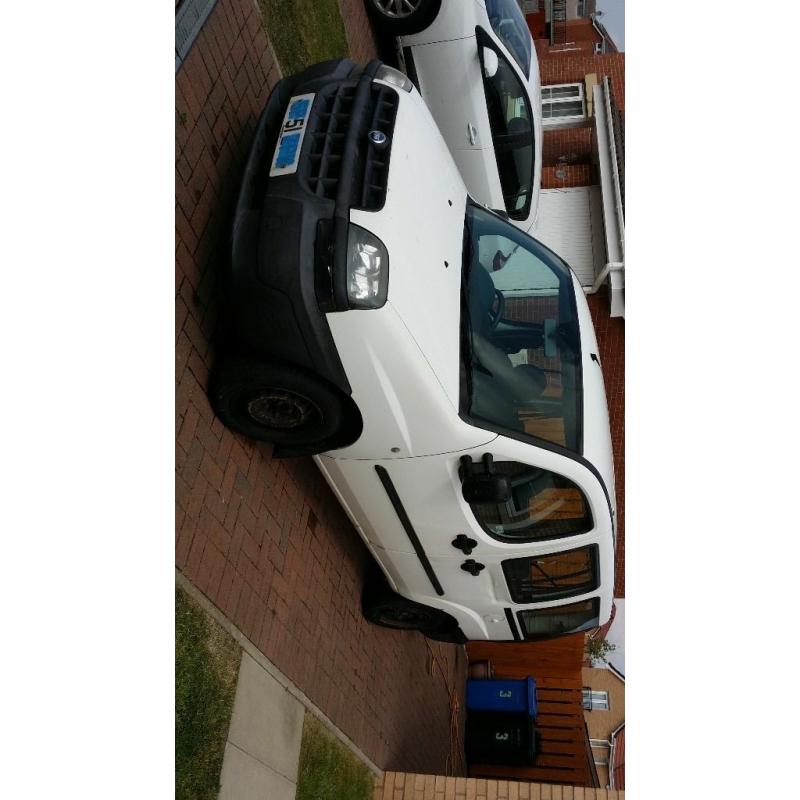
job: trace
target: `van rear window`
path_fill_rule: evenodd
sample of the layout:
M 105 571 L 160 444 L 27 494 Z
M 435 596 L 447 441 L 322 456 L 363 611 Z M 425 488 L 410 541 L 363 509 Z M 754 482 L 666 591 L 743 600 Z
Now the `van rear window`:
M 596 626 L 599 621 L 599 598 L 594 598 L 586 600 L 555 607 L 527 610 L 518 612 L 519 624 L 525 639 L 532 639 L 552 637 L 587 630 Z
M 506 560 L 501 563 L 512 599 L 517 603 L 532 603 L 547 600 L 561 599 L 588 593 L 598 587 L 598 545 L 589 545 L 579 548 L 553 553 Z

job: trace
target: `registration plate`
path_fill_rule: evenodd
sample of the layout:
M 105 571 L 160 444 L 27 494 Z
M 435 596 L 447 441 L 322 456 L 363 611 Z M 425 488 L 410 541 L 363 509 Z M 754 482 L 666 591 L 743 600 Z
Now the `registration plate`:
M 276 176 L 291 174 L 296 172 L 304 136 L 314 97 L 314 93 L 292 96 L 289 102 L 281 128 L 269 175 Z

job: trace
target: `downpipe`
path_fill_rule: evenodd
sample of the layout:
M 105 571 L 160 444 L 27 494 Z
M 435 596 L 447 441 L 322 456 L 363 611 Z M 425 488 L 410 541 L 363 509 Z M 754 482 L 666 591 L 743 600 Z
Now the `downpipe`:
M 611 272 L 616 272 L 624 269 L 624 262 L 608 262 L 603 268 L 592 286 L 584 289 L 586 295 L 589 295 L 597 293 Z

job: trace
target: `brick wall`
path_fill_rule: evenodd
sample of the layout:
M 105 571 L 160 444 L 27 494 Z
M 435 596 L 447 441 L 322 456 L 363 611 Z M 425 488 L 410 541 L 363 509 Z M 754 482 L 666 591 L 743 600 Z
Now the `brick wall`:
M 554 166 L 566 163 L 591 163 L 592 157 L 592 146 L 594 138 L 594 128 L 584 127 L 550 129 L 545 128 L 543 135 L 543 150 L 542 154 L 543 166 Z
M 405 773 L 388 772 L 376 781 L 373 800 L 468 800 L 544 800 L 624 800 L 625 791 L 603 789 L 476 778 L 450 777 Z
M 624 350 L 625 333 L 624 318 L 609 318 L 607 293 L 604 288 L 600 293 L 588 298 L 600 350 L 608 399 L 615 470 L 618 519 L 618 536 L 616 566 L 615 597 L 625 597 L 624 570 L 624 543 L 625 521 L 624 488 Z M 597 167 L 593 163 L 592 151 L 597 149 L 593 126 L 545 130 L 543 141 L 543 164 L 541 185 L 543 189 L 593 185 L 598 183 Z M 583 83 L 587 74 L 595 73 L 599 83 L 607 76 L 611 78 L 613 95 L 624 121 L 624 53 L 601 54 L 549 52 L 536 42 L 539 54 L 542 85 L 569 83 Z M 563 172 L 563 177 L 557 177 L 556 172 Z
M 612 80 L 614 97 L 620 111 L 624 116 L 624 87 L 625 53 L 594 54 L 579 52 L 553 52 L 548 54 L 540 54 L 540 72 L 542 85 L 582 82 L 587 74 L 596 73 L 600 83 L 606 75 Z
M 559 165 L 543 167 L 541 179 L 541 188 L 546 189 L 589 186 L 597 184 L 596 167 L 590 164 L 561 164 Z

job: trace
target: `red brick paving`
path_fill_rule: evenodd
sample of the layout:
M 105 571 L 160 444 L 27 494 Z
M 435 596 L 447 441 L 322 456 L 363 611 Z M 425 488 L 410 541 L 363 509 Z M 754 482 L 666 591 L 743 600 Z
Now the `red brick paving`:
M 225 429 L 213 414 L 206 397 L 208 374 L 214 358 L 213 336 L 218 316 L 217 297 L 235 191 L 256 121 L 279 72 L 262 27 L 261 16 L 252 0 L 220 0 L 176 77 L 176 566 L 213 602 L 381 768 L 444 773 L 450 748 L 450 690 L 462 693 L 466 662 L 461 648 L 428 642 L 418 634 L 392 632 L 368 624 L 360 614 L 360 591 L 370 556 L 311 460 L 272 460 L 270 446 L 251 442 Z M 361 61 L 374 57 L 360 0 L 341 0 L 350 44 Z M 442 665 L 448 686 L 437 670 Z

